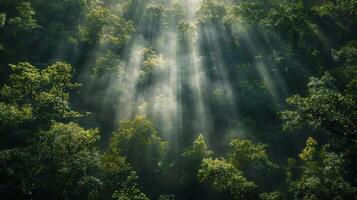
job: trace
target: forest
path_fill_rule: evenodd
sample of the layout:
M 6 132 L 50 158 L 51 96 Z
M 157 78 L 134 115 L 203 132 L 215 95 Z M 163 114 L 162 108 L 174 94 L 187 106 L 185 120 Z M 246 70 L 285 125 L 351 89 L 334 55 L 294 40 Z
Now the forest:
M 0 200 L 265 200 L 357 200 L 357 0 L 0 0 Z

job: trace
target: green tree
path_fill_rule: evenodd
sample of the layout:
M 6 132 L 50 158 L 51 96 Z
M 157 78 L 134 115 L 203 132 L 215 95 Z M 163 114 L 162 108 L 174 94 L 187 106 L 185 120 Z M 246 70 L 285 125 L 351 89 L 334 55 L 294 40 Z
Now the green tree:
M 235 139 L 230 142 L 231 150 L 229 154 L 228 153 L 229 161 L 232 163 L 237 167 L 241 169 L 248 169 L 251 167 L 255 167 L 259 168 L 259 165 L 267 165 L 264 167 L 274 167 L 274 163 L 273 163 L 269 160 L 268 155 L 266 151 L 267 145 L 261 144 L 255 144 L 251 141 L 249 140 Z
M 26 63 L 20 63 L 16 65 L 10 65 L 12 73 L 9 78 L 9 85 L 4 85 L 1 90 L 1 92 L 3 99 L 9 102 L 21 104 L 31 103 L 35 99 L 38 94 L 41 83 L 41 73 L 39 69 L 29 63 L 25 62 Z
M 337 27 L 339 32 L 351 32 L 353 28 L 356 24 L 357 16 L 357 1 L 353 0 L 345 0 L 331 1 L 329 0 L 313 7 L 313 9 L 318 15 L 326 20 L 328 20 L 328 22 L 332 23 L 333 27 Z
M 163 28 L 165 10 L 162 6 L 158 4 L 159 5 L 150 5 L 146 8 L 144 13 L 143 14 L 142 23 L 147 24 L 151 24 L 148 26 L 140 26 L 138 27 L 138 31 L 143 34 L 143 35 L 147 40 L 148 42 L 153 43 L 160 36 L 159 33 L 160 33 L 162 28 Z
M 23 148 L 17 148 L 1 151 L 1 175 L 6 181 L 2 183 L 1 195 L 11 199 L 17 199 L 30 198 L 35 199 L 52 198 L 78 198 L 83 195 L 90 196 L 94 196 L 93 191 L 97 191 L 102 182 L 92 173 L 98 168 L 99 154 L 97 147 L 99 136 L 99 131 L 95 129 L 86 130 L 74 123 L 65 124 L 59 123 L 53 123 L 51 127 L 48 131 L 42 131 L 37 134 L 37 139 L 31 142 L 33 144 Z M 18 193 L 11 193 L 16 191 Z
M 109 145 L 109 154 L 116 153 L 125 157 L 132 167 L 138 174 L 140 180 L 144 182 L 144 187 L 153 189 L 150 192 L 155 192 L 152 182 L 154 181 L 158 181 L 162 172 L 161 168 L 166 149 L 167 143 L 163 141 L 158 134 L 153 124 L 144 116 L 137 115 L 133 120 L 120 121 L 119 128 L 115 131 Z
M 118 200 L 149 200 L 149 198 L 143 193 L 142 192 L 139 187 L 135 182 L 138 178 L 135 174 L 136 173 L 132 173 L 132 174 L 128 176 L 127 181 L 123 188 L 123 189 L 120 190 L 115 192 L 113 195 L 113 199 Z
M 56 119 L 71 118 L 80 117 L 80 114 L 71 110 L 70 106 L 69 97 L 69 91 L 79 87 L 80 85 L 76 83 L 71 82 L 73 74 L 73 70 L 71 65 L 63 62 L 58 62 L 52 65 L 41 71 L 43 81 L 47 91 L 41 91 L 39 96 L 40 106 L 40 111 L 39 111 L 42 115 L 46 112 L 48 112 L 50 116 L 45 116 Z
M 138 183 L 138 178 L 137 174 L 126 160 L 126 158 L 120 155 L 118 151 L 112 151 L 103 153 L 100 157 L 99 168 L 99 174 L 102 181 L 103 185 L 98 195 L 98 199 L 112 199 L 115 193 L 115 198 L 131 198 L 130 194 L 131 195 L 136 195 L 140 190 Z M 140 194 L 137 195 L 141 196 Z
M 260 199 L 265 200 L 283 200 L 287 199 L 286 195 L 284 193 L 280 192 L 274 192 L 270 193 L 263 193 L 260 195 Z
M 309 94 L 305 97 L 298 95 L 293 96 L 287 100 L 287 103 L 291 105 L 293 109 L 284 111 L 281 114 L 282 118 L 284 122 L 283 127 L 284 130 L 289 131 L 301 128 L 306 125 L 324 132 L 352 139 L 356 139 L 357 135 L 356 131 L 357 129 L 355 122 L 357 119 L 356 106 L 356 101 L 351 94 L 340 92 L 328 86 L 333 80 L 330 74 L 326 73 L 321 79 L 311 78 L 309 85 Z
M 181 180 L 182 188 L 185 192 L 185 199 L 194 198 L 200 198 L 196 196 L 194 196 L 204 189 L 197 179 L 197 175 L 202 163 L 204 159 L 209 158 L 213 156 L 213 152 L 209 149 L 206 143 L 204 136 L 200 134 L 190 147 L 185 148 L 182 154 L 182 159 Z
M 235 139 L 230 143 L 231 149 L 228 155 L 228 161 L 235 166 L 238 170 L 242 171 L 245 177 L 249 178 L 249 180 L 253 180 L 258 186 L 259 184 L 260 189 L 271 189 L 271 185 L 270 182 L 278 180 L 278 166 L 269 159 L 266 148 L 267 148 L 267 145 L 261 144 L 255 144 L 251 141 L 247 140 Z M 268 184 L 267 180 L 270 180 Z
M 263 1 L 260 0 L 256 1 L 243 1 L 239 4 L 231 7 L 228 12 L 224 19 L 225 24 L 230 25 L 251 25 L 255 26 L 260 24 L 267 16 L 268 13 L 269 15 L 269 10 L 271 7 L 271 1 Z
M 61 120 L 65 118 L 75 118 L 81 116 L 79 113 L 73 111 L 70 106 L 69 97 L 69 92 L 79 86 L 77 83 L 72 83 L 72 79 L 73 73 L 71 65 L 63 62 L 58 62 L 42 70 L 39 69 L 28 63 L 20 63 L 16 65 L 10 65 L 12 73 L 9 78 L 9 83 L 3 86 L 1 90 L 2 98 L 2 107 L 8 107 L 13 109 L 17 108 L 19 114 L 19 109 L 27 111 L 25 114 L 29 114 L 31 109 L 32 117 L 26 117 L 26 119 L 30 119 L 33 121 L 42 123 L 46 122 L 45 124 L 52 120 Z
M 224 4 L 215 2 L 211 0 L 203 0 L 198 11 L 199 19 L 201 23 L 221 23 L 223 18 L 226 14 L 226 6 L 225 8 Z
M 206 143 L 204 136 L 201 134 L 200 133 L 194 142 L 193 142 L 192 146 L 189 147 L 183 150 L 185 151 L 182 153 L 182 157 L 187 160 L 187 161 L 193 163 L 190 165 L 197 166 L 195 167 L 187 167 L 191 169 L 195 168 L 198 169 L 198 168 L 201 164 L 203 159 L 211 157 L 213 154 L 214 153 L 210 150 L 209 149 Z
M 0 117 L 0 130 L 2 133 L 0 136 L 2 141 L 6 141 L 10 140 L 9 135 L 12 131 L 18 129 L 23 123 L 33 121 L 35 113 L 34 115 L 35 110 L 34 103 L 38 94 L 40 86 L 41 80 L 41 75 L 39 70 L 33 66 L 28 63 L 20 63 L 17 65 L 10 65 L 11 69 L 13 73 L 9 78 L 9 85 L 3 85 L 0 91 L 0 108 L 1 112 Z
M 209 159 L 204 159 L 200 170 L 199 171 L 198 176 L 200 181 L 203 182 L 207 181 L 211 184 L 213 188 L 220 192 L 226 192 L 230 194 L 234 199 L 252 199 L 254 196 L 254 192 L 257 186 L 253 182 L 249 181 L 244 177 L 243 173 L 236 168 L 234 166 L 223 159 L 215 159 L 207 158 Z
M 294 183 L 293 181 L 290 189 L 294 195 L 294 199 L 355 199 L 357 192 L 357 188 L 352 186 L 346 179 L 347 172 L 346 169 L 346 160 L 343 154 L 330 151 L 328 144 L 320 147 L 315 139 L 309 137 L 306 142 L 306 146 L 299 156 L 302 162 L 300 176 Z
M 14 32 L 12 33 L 16 33 L 16 31 L 28 31 L 39 27 L 36 19 L 35 18 L 35 12 L 32 6 L 31 5 L 30 1 L 26 0 L 15 1 L 5 0 L 1 4 L 0 8 L 0 12 L 4 12 L 1 17 L 3 22 L 2 24 L 8 26 L 10 26 Z
M 20 107 L 16 105 L 11 105 L 0 102 L 0 128 L 1 130 L 5 130 L 8 128 L 15 128 L 19 126 L 21 124 L 32 119 L 32 109 L 30 105 L 25 105 Z
M 29 144 L 39 129 L 47 130 L 53 121 L 62 121 L 77 118 L 81 116 L 81 114 L 72 110 L 70 103 L 69 92 L 78 87 L 79 85 L 71 81 L 73 73 L 71 65 L 62 62 L 58 62 L 53 65 L 41 70 L 26 62 L 15 65 L 10 65 L 12 73 L 9 77 L 7 84 L 3 85 L 0 91 L 0 132 L 1 144 L 1 148 L 16 147 Z

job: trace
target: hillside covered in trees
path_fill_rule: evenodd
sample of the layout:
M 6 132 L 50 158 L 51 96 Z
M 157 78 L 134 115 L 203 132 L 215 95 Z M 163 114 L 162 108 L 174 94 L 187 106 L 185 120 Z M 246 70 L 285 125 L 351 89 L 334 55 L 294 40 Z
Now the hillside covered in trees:
M 5 200 L 246 200 L 357 200 L 357 0 L 0 0 L 0 199 Z

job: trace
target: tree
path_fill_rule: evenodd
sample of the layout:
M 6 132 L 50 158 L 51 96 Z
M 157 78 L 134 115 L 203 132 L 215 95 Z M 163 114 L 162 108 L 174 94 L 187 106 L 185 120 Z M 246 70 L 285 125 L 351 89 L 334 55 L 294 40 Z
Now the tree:
M 11 105 L 0 102 L 0 128 L 1 130 L 5 130 L 8 128 L 15 128 L 26 121 L 28 121 L 32 119 L 32 110 L 31 106 L 27 105 L 22 106 L 20 107 L 16 105 Z
M 71 81 L 73 75 L 72 66 L 63 62 L 58 62 L 42 70 L 41 70 L 30 64 L 25 62 L 10 66 L 13 73 L 9 76 L 9 83 L 5 85 L 1 88 L 2 100 L 2 107 L 6 107 L 18 110 L 17 113 L 21 112 L 21 110 L 25 111 L 26 117 L 24 119 L 30 120 L 34 122 L 46 124 L 51 120 L 62 120 L 66 118 L 74 118 L 82 116 L 77 112 L 73 111 L 70 106 L 69 99 L 69 92 L 80 85 Z M 31 117 L 29 117 L 30 111 L 31 109 Z M 7 119 L 1 119 L 5 121 Z
M 271 2 L 269 1 L 263 1 L 259 0 L 257 1 L 243 1 L 238 5 L 236 5 L 230 8 L 228 13 L 225 17 L 224 20 L 225 24 L 230 25 L 251 25 L 255 26 L 257 25 L 266 18 L 270 8 L 271 8 Z
M 274 166 L 274 165 L 269 159 L 266 151 L 267 145 L 261 144 L 254 144 L 252 141 L 248 140 L 235 139 L 230 142 L 231 150 L 229 154 L 228 153 L 229 161 L 232 163 L 237 167 L 241 169 L 248 169 L 251 167 L 255 167 L 259 168 L 259 165 L 267 165 L 266 167 L 270 166 Z
M 222 192 L 227 192 L 235 199 L 250 199 L 254 197 L 254 191 L 257 186 L 252 182 L 247 180 L 243 175 L 243 173 L 236 168 L 234 166 L 223 159 L 215 159 L 207 158 L 209 159 L 204 159 L 201 168 L 198 173 L 198 177 L 201 182 L 205 182 L 206 181 L 210 183 L 215 190 Z
M 151 5 L 146 8 L 144 13 L 143 14 L 142 22 L 141 23 L 145 24 L 149 24 L 149 26 L 138 26 L 138 31 L 143 34 L 143 35 L 148 42 L 153 43 L 154 43 L 159 36 L 159 32 L 160 33 L 163 26 L 163 19 L 165 10 L 164 9 L 161 5 Z
M 140 189 L 137 183 L 138 179 L 137 173 L 133 170 L 129 163 L 127 162 L 125 157 L 121 156 L 118 151 L 109 151 L 111 152 L 106 152 L 100 155 L 99 170 L 100 179 L 103 181 L 103 186 L 98 194 L 98 199 L 112 199 L 115 193 L 115 198 L 122 198 L 131 197 L 131 195 L 136 195 L 140 190 Z
M 191 199 L 200 198 L 195 196 L 203 190 L 202 185 L 198 182 L 197 175 L 199 170 L 204 159 L 209 158 L 213 155 L 213 151 L 209 150 L 204 137 L 201 133 L 190 147 L 185 148 L 182 154 L 182 163 L 181 176 L 180 180 L 182 185 L 182 190 L 184 190 L 186 199 Z
M 53 123 L 51 127 L 48 131 L 42 131 L 37 134 L 37 139 L 31 142 L 33 144 L 23 148 L 16 148 L 0 151 L 1 161 L 1 165 L 0 169 L 2 176 L 6 181 L 2 183 L 1 196 L 13 199 L 30 198 L 35 199 L 52 198 L 50 199 L 61 198 L 78 198 L 84 195 L 89 196 L 100 187 L 101 181 L 92 173 L 98 168 L 99 152 L 97 148 L 97 144 L 99 139 L 99 131 L 94 129 L 86 130 L 74 123 L 65 124 L 59 123 Z M 17 193 L 11 193 L 11 191 L 17 191 Z
M 143 62 L 142 67 L 139 73 L 140 73 L 139 82 L 139 87 L 144 87 L 144 88 L 154 81 L 158 76 L 160 68 L 164 65 L 164 61 L 162 57 L 162 55 L 158 54 L 152 49 L 145 48 L 143 51 L 144 55 L 143 56 Z
M 92 173 L 98 168 L 98 159 L 99 153 L 97 148 L 99 140 L 99 131 L 96 129 L 85 130 L 77 124 L 73 123 L 66 124 L 58 123 L 54 123 L 49 131 L 42 132 L 40 135 L 41 141 L 38 145 L 37 150 L 38 156 L 42 165 L 48 163 L 52 168 L 42 168 L 45 170 L 40 170 L 38 176 L 42 177 L 42 183 L 45 187 L 43 191 L 53 191 L 48 193 L 54 197 L 62 196 L 65 197 L 68 193 L 68 197 L 80 196 L 82 192 L 88 193 L 97 188 L 90 188 L 93 187 L 99 187 L 101 183 L 99 179 L 93 176 Z M 83 189 L 85 191 L 76 191 L 78 186 L 80 184 L 79 190 Z M 50 184 L 55 180 L 56 184 Z M 46 179 L 50 182 L 46 184 Z M 50 186 L 56 186 L 53 188 Z M 40 186 L 39 189 L 43 189 Z
M 330 151 L 328 145 L 321 146 L 320 148 L 316 140 L 310 137 L 306 142 L 306 146 L 302 151 L 299 156 L 302 162 L 301 167 L 301 173 L 299 178 L 291 184 L 290 189 L 293 193 L 295 199 L 355 199 L 357 192 L 357 188 L 352 186 L 345 178 L 347 174 L 346 167 L 346 161 L 343 154 Z
M 298 95 L 293 96 L 286 101 L 292 106 L 291 110 L 282 111 L 281 116 L 284 122 L 283 129 L 287 131 L 295 130 L 306 125 L 318 130 L 351 139 L 357 139 L 357 128 L 355 122 L 357 119 L 356 107 L 357 107 L 355 98 L 349 94 L 340 92 L 328 86 L 334 80 L 328 72 L 321 79 L 311 78 L 308 85 L 309 89 L 309 94 L 305 97 Z
M 133 173 L 129 176 L 128 177 L 127 182 L 123 188 L 123 189 L 120 190 L 115 192 L 113 195 L 113 199 L 118 200 L 149 200 L 149 198 L 143 193 L 141 191 L 137 184 L 133 181 L 135 181 L 139 178 L 134 174 L 136 173 Z
M 200 166 L 202 162 L 203 159 L 211 157 L 213 155 L 213 151 L 209 150 L 204 137 L 202 134 L 199 134 L 197 138 L 190 147 L 186 148 L 182 154 L 182 157 L 188 161 L 188 162 L 192 162 L 192 165 L 196 166 Z M 188 167 L 191 169 L 196 168 L 194 167 Z
M 357 0 L 349 0 L 135 0 L 0 0 L 0 199 L 113 200 L 184 199 L 188 200 L 211 199 L 356 199 L 357 169 L 356 143 L 357 99 Z M 140 104 L 138 112 L 146 110 L 151 116 L 138 116 L 116 123 L 126 106 L 134 105 Z M 154 101 L 162 104 L 172 112 L 161 115 Z M 173 130 L 164 134 L 172 139 L 172 143 L 165 142 L 157 130 Z M 298 132 L 302 134 L 282 134 L 278 111 L 280 111 L 284 130 Z M 207 133 L 189 141 L 198 129 L 206 129 Z M 117 101 L 128 95 L 132 97 L 134 102 Z M 135 90 L 127 95 L 128 85 Z M 78 112 L 92 112 L 89 117 Z M 304 145 L 307 135 L 312 137 Z M 162 120 L 168 114 L 173 117 Z M 155 101 L 163 98 L 170 101 Z M 291 95 L 285 105 L 284 100 Z
M 0 27 L 3 27 L 5 23 L 6 19 L 6 14 L 4 13 L 0 13 Z
M 42 77 L 44 81 L 45 86 L 48 90 L 40 93 L 39 98 L 40 103 L 41 101 L 41 106 L 45 106 L 40 108 L 40 110 L 45 109 L 42 113 L 50 111 L 46 109 L 53 109 L 49 112 L 54 116 L 49 117 L 52 118 L 59 119 L 80 117 L 80 114 L 71 110 L 69 103 L 69 91 L 79 87 L 80 85 L 76 83 L 72 83 L 71 81 L 73 74 L 72 65 L 62 62 L 58 62 L 53 65 L 47 67 L 46 69 L 42 70 Z
M 226 13 L 226 7 L 221 3 L 217 3 L 211 0 L 204 0 L 202 2 L 198 12 L 200 22 L 203 23 L 213 23 L 213 24 L 222 22 L 222 20 Z
M 249 180 L 253 180 L 262 190 L 267 189 L 271 189 L 271 182 L 279 179 L 278 174 L 279 176 L 278 170 L 278 166 L 270 160 L 266 151 L 267 145 L 261 144 L 255 144 L 251 141 L 247 140 L 235 139 L 230 143 L 231 149 L 227 156 L 228 162 L 234 165 L 238 170 L 242 171 L 245 177 L 249 178 Z
M 356 8 L 357 10 L 357 2 L 354 0 L 346 0 L 332 1 L 328 0 L 330 1 L 325 1 L 322 3 L 313 7 L 313 10 L 321 17 L 331 24 L 338 29 L 337 33 L 340 34 L 344 35 L 343 33 L 345 32 L 354 34 L 350 32 L 353 30 L 354 25 L 356 25 L 357 15 Z M 336 29 L 335 31 L 332 32 L 336 32 Z
M 9 77 L 7 84 L 3 85 L 0 91 L 1 96 L 0 99 L 0 127 L 1 149 L 8 148 L 31 145 L 31 141 L 35 136 L 39 129 L 48 129 L 53 120 L 62 121 L 66 119 L 74 119 L 82 115 L 72 110 L 70 105 L 69 92 L 80 85 L 71 81 L 73 73 L 71 65 L 62 62 L 58 62 L 53 65 L 41 70 L 26 62 L 15 65 L 10 65 L 12 73 Z
M 39 93 L 39 89 L 41 84 L 41 73 L 39 69 L 29 63 L 25 62 L 26 63 L 20 63 L 16 65 L 10 65 L 12 73 L 9 78 L 9 85 L 4 85 L 1 90 L 1 93 L 3 97 L 3 100 L 13 103 L 22 104 L 31 103 L 36 97 Z
M 30 30 L 38 27 L 36 19 L 34 19 L 35 12 L 32 8 L 30 4 L 30 2 L 22 1 L 24 2 L 20 2 L 16 5 L 16 9 L 18 13 L 18 16 L 8 19 L 8 23 L 10 26 L 14 26 L 18 29 L 23 30 Z
M 280 192 L 274 192 L 270 193 L 263 193 L 260 195 L 260 199 L 265 200 L 283 200 L 287 199 L 286 195 L 284 193 Z
M 356 87 L 357 89 L 357 58 L 356 60 L 357 54 L 357 42 L 355 41 L 351 41 L 339 49 L 337 50 L 332 50 L 332 54 L 333 58 L 337 65 L 342 66 L 331 71 L 337 81 L 334 82 L 336 86 L 340 91 L 344 91 L 348 94 L 352 95 L 353 99 L 357 97 Z
M 120 50 L 133 32 L 134 28 L 132 22 L 128 21 L 117 15 L 112 11 L 108 8 L 99 3 L 92 6 L 86 15 L 86 21 L 85 26 L 80 26 L 81 30 L 84 34 L 81 40 L 85 42 L 89 45 L 99 45 L 108 46 L 105 48 L 111 47 L 112 50 Z
M 152 188 L 151 192 L 156 192 L 152 183 L 160 178 L 161 171 L 162 171 L 161 167 L 164 154 L 165 156 L 167 143 L 162 140 L 159 136 L 152 123 L 144 116 L 140 116 L 138 115 L 132 120 L 121 121 L 119 124 L 119 128 L 114 133 L 109 145 L 109 154 L 117 153 L 118 154 L 125 157 L 132 167 L 138 174 L 140 180 L 144 182 L 144 186 L 147 188 Z

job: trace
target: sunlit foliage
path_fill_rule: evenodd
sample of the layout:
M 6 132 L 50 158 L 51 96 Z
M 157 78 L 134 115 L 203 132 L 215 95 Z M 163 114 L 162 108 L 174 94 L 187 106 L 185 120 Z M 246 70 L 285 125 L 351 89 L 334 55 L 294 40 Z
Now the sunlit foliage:
M 243 176 L 242 172 L 236 169 L 232 164 L 228 163 L 224 160 L 214 159 L 216 160 L 210 159 L 204 159 L 202 166 L 198 174 L 200 181 L 206 181 L 211 182 L 212 186 L 217 190 L 223 192 L 227 192 L 232 195 L 234 199 L 250 199 L 254 194 L 254 190 L 257 186 L 253 182 L 249 181 Z
M 67 118 L 79 117 L 81 115 L 71 109 L 69 101 L 69 91 L 78 87 L 79 85 L 75 83 L 72 83 L 73 70 L 71 65 L 63 62 L 58 62 L 42 70 L 40 70 L 28 63 L 20 63 L 16 65 L 10 65 L 12 72 L 9 78 L 9 84 L 4 85 L 1 90 L 2 98 L 4 101 L 3 106 L 6 106 L 6 104 L 14 109 L 17 107 L 24 107 L 20 110 L 27 110 L 28 115 L 30 110 L 32 115 L 30 119 L 34 121 L 57 120 Z
M 3 180 L 7 183 L 3 185 L 1 191 L 4 198 L 12 196 L 11 192 L 16 192 L 16 199 L 31 198 L 75 198 L 80 196 L 83 192 L 88 193 L 100 186 L 101 182 L 97 177 L 93 176 L 92 172 L 97 168 L 99 152 L 97 148 L 97 143 L 99 138 L 99 134 L 98 130 L 85 130 L 75 123 L 64 124 L 60 123 L 54 123 L 48 131 L 42 131 L 36 135 L 37 140 L 32 142 L 33 143 L 30 147 L 5 150 L 0 151 L 1 159 L 1 175 Z
M 357 172 L 357 125 L 357 0 L 96 0 L 0 0 L 0 199 L 119 200 L 184 200 L 249 199 L 280 200 L 357 199 Z
M 292 191 L 295 199 L 322 199 L 326 198 L 339 199 L 353 199 L 357 192 L 357 188 L 352 186 L 349 182 L 346 181 L 346 172 L 344 169 L 346 162 L 344 155 L 333 152 L 330 151 L 327 145 L 320 147 L 315 139 L 309 137 L 306 142 L 306 146 L 299 156 L 302 161 L 301 172 L 299 179 L 292 183 Z
M 309 96 L 303 97 L 297 95 L 288 99 L 287 102 L 292 105 L 295 106 L 296 110 L 282 112 L 282 118 L 286 121 L 283 128 L 286 130 L 293 130 L 300 127 L 305 123 L 306 123 L 316 129 L 320 128 L 325 132 L 330 133 L 349 138 L 356 138 L 356 126 L 355 121 L 357 120 L 355 111 L 356 105 L 355 99 L 349 93 L 345 94 L 337 91 L 332 88 L 328 88 L 328 85 L 332 78 L 329 74 L 325 74 L 321 79 L 311 78 L 309 85 Z

